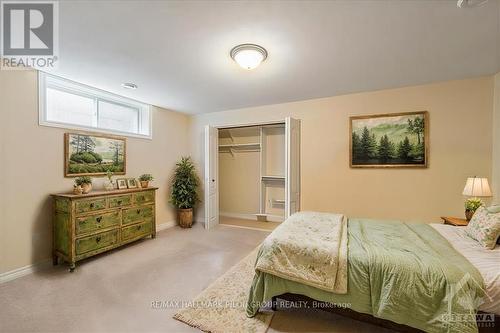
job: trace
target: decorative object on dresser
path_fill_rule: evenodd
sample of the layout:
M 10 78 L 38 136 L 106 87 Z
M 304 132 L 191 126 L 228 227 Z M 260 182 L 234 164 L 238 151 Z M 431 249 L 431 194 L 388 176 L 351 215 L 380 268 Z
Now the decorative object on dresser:
M 105 176 L 109 170 L 115 174 L 126 174 L 126 139 L 121 137 L 84 133 L 65 133 L 65 177 L 69 177 L 87 175 L 95 176 L 100 175 Z
M 138 188 L 138 184 L 136 179 L 134 178 L 131 178 L 127 179 L 127 188 L 131 189 Z
M 444 224 L 456 226 L 467 226 L 468 224 L 468 220 L 460 218 L 452 217 L 441 217 L 441 218 L 444 222 Z
M 491 197 L 492 193 L 487 178 L 471 177 L 467 179 L 462 195 L 469 197 L 465 203 L 465 214 L 467 221 L 470 221 L 473 215 L 478 208 L 484 204 L 480 198 L 481 197 Z
M 123 178 L 121 179 L 117 179 L 117 188 L 120 189 L 127 189 L 127 179 Z
M 428 146 L 429 142 L 428 127 L 428 111 L 415 112 L 386 114 L 350 117 L 350 166 L 354 168 L 419 167 L 427 167 L 428 161 Z
M 182 157 L 180 161 L 176 163 L 176 167 L 171 185 L 171 198 L 170 202 L 176 207 L 178 211 L 179 225 L 184 228 L 191 228 L 193 221 L 193 208 L 199 200 L 198 192 L 199 184 L 199 179 L 196 173 L 195 167 L 190 157 Z
M 149 184 L 149 182 L 154 180 L 153 176 L 150 174 L 142 174 L 139 178 L 140 184 L 142 189 L 143 188 L 148 188 Z
M 112 178 L 113 174 L 114 173 L 109 170 L 108 170 L 106 175 L 107 179 L 106 181 L 105 179 L 103 186 L 105 190 L 111 190 L 115 189 L 115 185 L 113 180 Z
M 83 190 L 81 186 L 79 185 L 74 184 L 73 189 L 73 194 L 83 194 Z
M 75 184 L 77 187 L 80 186 L 83 194 L 88 194 L 92 189 L 92 179 L 88 176 L 82 176 L 75 179 Z
M 53 234 L 53 262 L 57 265 L 59 257 L 70 264 L 70 272 L 74 270 L 76 262 L 81 260 L 148 236 L 155 237 L 156 233 L 155 208 L 155 192 L 157 188 L 152 187 L 147 189 L 132 189 L 108 191 L 96 191 L 88 195 L 60 194 L 52 194 L 54 201 Z

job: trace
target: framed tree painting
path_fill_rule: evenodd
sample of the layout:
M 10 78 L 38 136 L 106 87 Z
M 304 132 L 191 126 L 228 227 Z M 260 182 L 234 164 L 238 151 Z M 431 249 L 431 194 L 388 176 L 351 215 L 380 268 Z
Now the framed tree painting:
M 73 177 L 86 175 L 93 176 L 105 175 L 109 171 L 120 176 L 126 173 L 126 139 L 121 137 L 91 134 L 73 133 L 65 133 L 65 177 Z
M 354 168 L 384 168 L 395 167 L 399 168 L 406 167 L 427 167 L 428 161 L 428 146 L 429 142 L 428 135 L 428 111 L 420 111 L 422 112 L 400 113 L 350 117 L 350 166 Z

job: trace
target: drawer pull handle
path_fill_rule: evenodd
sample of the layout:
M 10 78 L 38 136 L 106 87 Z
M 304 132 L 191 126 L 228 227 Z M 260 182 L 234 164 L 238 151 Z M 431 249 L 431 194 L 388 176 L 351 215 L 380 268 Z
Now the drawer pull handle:
M 101 240 L 101 236 L 97 236 L 99 237 L 96 237 L 96 243 L 99 243 Z
M 122 204 L 122 200 L 118 200 L 117 204 L 120 205 Z
M 137 214 L 140 214 L 141 210 L 139 209 L 137 209 Z
M 97 218 L 96 219 L 97 223 L 100 223 L 102 219 L 102 216 L 101 216 Z
M 90 203 L 90 208 L 94 208 L 94 203 Z

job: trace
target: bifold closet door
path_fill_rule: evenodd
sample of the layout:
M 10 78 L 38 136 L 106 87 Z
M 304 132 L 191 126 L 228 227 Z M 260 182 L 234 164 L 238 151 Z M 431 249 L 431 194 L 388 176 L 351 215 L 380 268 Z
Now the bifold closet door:
M 205 128 L 205 184 L 205 228 L 209 229 L 219 223 L 219 214 L 218 191 L 218 129 L 207 125 Z
M 285 119 L 285 135 L 286 165 L 285 188 L 285 217 L 287 218 L 291 215 L 300 210 L 300 120 L 294 119 L 289 117 Z

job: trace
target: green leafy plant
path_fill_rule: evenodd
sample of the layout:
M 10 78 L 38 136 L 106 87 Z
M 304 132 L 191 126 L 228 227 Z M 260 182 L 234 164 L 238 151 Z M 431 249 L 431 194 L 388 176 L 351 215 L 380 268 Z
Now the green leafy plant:
M 150 174 L 142 174 L 139 178 L 140 181 L 153 181 L 154 179 L 152 175 Z
M 199 179 L 196 173 L 195 167 L 190 157 L 182 157 L 180 161 L 176 164 L 176 168 L 171 183 L 171 197 L 170 202 L 179 209 L 186 209 L 193 208 L 199 200 L 198 190 L 200 183 Z
M 75 179 L 75 183 L 78 187 L 79 186 L 86 184 L 92 184 L 92 179 L 88 176 L 82 176 Z
M 108 172 L 107 170 L 106 175 L 110 183 L 113 183 L 112 176 L 115 174 L 110 170 L 108 168 Z
M 466 200 L 465 205 L 465 209 L 468 211 L 474 212 L 480 207 L 484 204 L 483 203 L 480 198 L 470 198 Z

